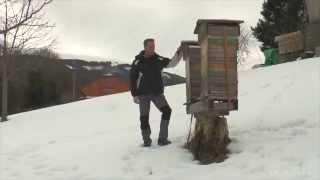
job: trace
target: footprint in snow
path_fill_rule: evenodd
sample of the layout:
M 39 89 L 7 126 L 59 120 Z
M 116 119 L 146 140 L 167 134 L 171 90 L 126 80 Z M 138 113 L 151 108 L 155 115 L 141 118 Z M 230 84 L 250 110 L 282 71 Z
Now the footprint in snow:
M 52 140 L 47 143 L 49 144 L 56 144 L 56 141 L 54 140 Z
M 263 85 L 259 88 L 263 88 L 263 89 L 268 87 L 272 84 L 270 83 L 268 83 Z
M 302 119 L 297 119 L 289 122 L 282 125 L 281 128 L 290 128 L 301 127 L 307 122 L 306 120 L 301 118 Z
M 14 172 L 10 174 L 11 177 L 15 177 L 20 176 L 20 173 L 18 172 Z
M 48 168 L 48 164 L 39 164 L 34 166 L 33 167 L 34 170 L 39 170 Z

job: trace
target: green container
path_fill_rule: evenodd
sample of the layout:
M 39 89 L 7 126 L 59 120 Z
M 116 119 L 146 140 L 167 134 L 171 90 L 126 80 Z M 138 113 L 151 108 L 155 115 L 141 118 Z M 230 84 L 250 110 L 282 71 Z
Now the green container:
M 277 64 L 279 63 L 278 58 L 277 50 L 273 48 L 268 49 L 264 50 L 265 61 L 265 65 L 272 65 Z

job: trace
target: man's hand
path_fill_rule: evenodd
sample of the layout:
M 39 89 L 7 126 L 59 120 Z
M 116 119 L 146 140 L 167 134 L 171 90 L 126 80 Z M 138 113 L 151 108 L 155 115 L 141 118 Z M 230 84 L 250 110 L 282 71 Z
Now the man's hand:
M 134 103 L 139 104 L 140 102 L 138 95 L 137 97 L 136 95 L 133 99 Z
M 182 48 L 180 47 L 182 46 L 178 47 L 176 53 L 178 54 L 182 53 Z

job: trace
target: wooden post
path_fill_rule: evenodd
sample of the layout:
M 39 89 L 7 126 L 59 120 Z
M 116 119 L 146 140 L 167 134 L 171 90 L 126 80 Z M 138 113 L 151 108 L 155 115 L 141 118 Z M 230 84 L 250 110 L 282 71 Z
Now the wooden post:
M 8 121 L 8 84 L 8 57 L 7 40 L 6 42 L 7 37 L 7 33 L 4 33 L 4 42 L 2 56 L 2 103 L 1 101 L 2 105 L 1 122 Z

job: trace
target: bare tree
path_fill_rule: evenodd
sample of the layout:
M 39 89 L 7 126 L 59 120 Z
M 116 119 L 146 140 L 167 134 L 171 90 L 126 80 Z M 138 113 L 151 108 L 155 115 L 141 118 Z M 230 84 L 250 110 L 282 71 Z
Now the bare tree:
M 28 53 L 29 54 L 39 56 L 46 58 L 53 59 L 58 59 L 60 58 L 58 53 L 53 50 L 54 49 L 46 48 L 39 48 L 41 49 L 37 49 Z
M 54 42 L 53 38 L 49 36 L 51 30 L 54 26 L 47 21 L 44 12 L 45 8 L 54 0 L 0 0 L 0 38 L 2 46 L 1 50 L 2 76 L 2 112 L 1 121 L 7 121 L 8 109 L 8 82 L 13 72 L 14 65 L 12 63 L 14 59 L 18 52 L 23 53 L 31 50 L 35 48 L 51 46 Z
M 240 30 L 239 44 L 238 57 L 238 64 L 241 65 L 245 63 L 246 62 L 246 58 L 248 57 L 250 53 L 250 49 L 249 48 L 250 42 L 253 36 L 251 30 L 245 25 L 241 25 Z

